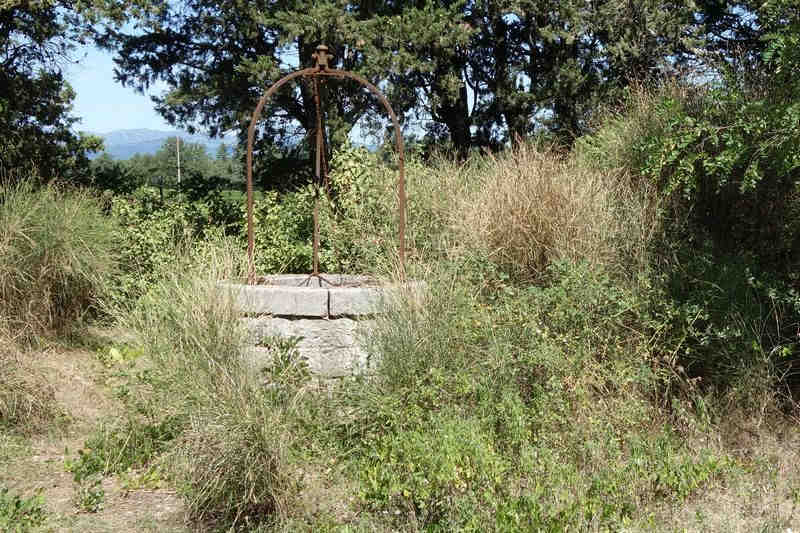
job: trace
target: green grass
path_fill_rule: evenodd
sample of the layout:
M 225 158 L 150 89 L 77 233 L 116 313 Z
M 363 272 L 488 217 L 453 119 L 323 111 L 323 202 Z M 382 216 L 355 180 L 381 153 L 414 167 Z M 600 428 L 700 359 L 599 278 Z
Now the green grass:
M 64 333 L 82 324 L 87 314 L 99 304 L 116 269 L 113 251 L 113 220 L 103 214 L 97 201 L 86 192 L 47 186 L 36 189 L 26 181 L 0 187 L 0 325 L 5 333 L 19 339 L 29 340 L 40 334 L 52 332 Z

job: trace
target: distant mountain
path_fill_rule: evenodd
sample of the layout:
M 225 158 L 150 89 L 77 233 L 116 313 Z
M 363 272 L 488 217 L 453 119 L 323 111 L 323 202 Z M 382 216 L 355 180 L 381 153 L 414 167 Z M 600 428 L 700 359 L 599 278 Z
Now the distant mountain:
M 136 154 L 154 154 L 160 149 L 166 139 L 170 137 L 179 136 L 183 142 L 192 143 L 198 143 L 204 145 L 208 154 L 213 157 L 223 142 L 232 149 L 235 139 L 226 140 L 199 135 L 191 135 L 185 132 L 144 129 L 127 129 L 123 130 L 117 130 L 102 134 L 95 134 L 104 139 L 105 152 L 117 159 L 127 159 Z

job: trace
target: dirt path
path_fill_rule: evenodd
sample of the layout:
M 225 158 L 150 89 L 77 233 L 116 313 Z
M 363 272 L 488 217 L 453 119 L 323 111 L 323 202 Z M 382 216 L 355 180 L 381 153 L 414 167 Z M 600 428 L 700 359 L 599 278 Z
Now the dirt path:
M 42 531 L 119 532 L 136 531 L 185 532 L 193 530 L 188 526 L 180 498 L 173 492 L 166 490 L 125 490 L 114 475 L 104 479 L 101 486 L 104 492 L 103 506 L 99 511 L 92 513 L 84 511 L 76 504 L 77 488 L 72 475 L 65 468 L 65 460 L 74 456 L 103 418 L 112 414 L 118 406 L 102 384 L 102 367 L 93 353 L 82 350 L 66 350 L 58 348 L 37 355 L 37 367 L 41 368 L 55 389 L 56 398 L 60 406 L 68 413 L 69 421 L 64 428 L 57 428 L 24 442 L 19 440 L 6 441 L 4 458 L 0 453 L 0 485 L 6 485 L 12 492 L 28 496 L 40 489 L 50 516 Z

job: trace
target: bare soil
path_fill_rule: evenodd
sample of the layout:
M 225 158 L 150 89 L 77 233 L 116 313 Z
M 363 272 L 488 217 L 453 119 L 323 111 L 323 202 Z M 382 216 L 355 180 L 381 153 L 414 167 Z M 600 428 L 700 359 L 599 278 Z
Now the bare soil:
M 78 488 L 71 473 L 66 471 L 65 462 L 74 456 L 104 417 L 113 415 L 118 406 L 104 386 L 102 367 L 94 354 L 89 351 L 53 348 L 40 353 L 28 354 L 55 389 L 56 400 L 67 416 L 67 421 L 41 434 L 25 439 L 5 435 L 0 441 L 0 484 L 25 498 L 40 490 L 50 516 L 42 531 L 107 532 L 147 531 L 172 532 L 184 532 L 191 531 L 181 499 L 171 490 L 129 490 L 113 475 L 102 480 L 102 487 L 105 494 L 102 509 L 93 513 L 84 511 L 76 503 Z

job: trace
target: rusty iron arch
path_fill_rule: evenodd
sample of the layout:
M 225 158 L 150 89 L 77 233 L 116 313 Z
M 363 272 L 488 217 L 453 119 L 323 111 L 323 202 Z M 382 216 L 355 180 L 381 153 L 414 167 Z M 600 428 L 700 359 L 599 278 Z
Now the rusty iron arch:
M 321 120 L 320 96 L 317 83 L 320 79 L 329 78 L 350 79 L 367 88 L 382 104 L 392 121 L 395 133 L 395 149 L 397 153 L 398 174 L 396 186 L 396 193 L 398 197 L 398 241 L 401 277 L 405 278 L 405 243 L 406 203 L 404 161 L 404 142 L 398 119 L 389 102 L 377 87 L 361 76 L 352 72 L 329 68 L 329 61 L 331 56 L 328 52 L 328 47 L 320 44 L 312 56 L 315 62 L 315 66 L 290 73 L 271 85 L 259 100 L 254 110 L 248 130 L 246 159 L 247 173 L 247 225 L 248 247 L 248 284 L 255 284 L 253 209 L 253 185 L 252 181 L 253 159 L 253 149 L 256 125 L 266 104 L 279 88 L 287 83 L 298 78 L 310 78 L 314 83 L 314 96 L 317 109 L 317 123 L 316 132 L 317 144 L 315 177 L 317 181 L 315 191 L 313 259 L 312 276 L 319 276 L 318 268 L 319 230 L 318 210 L 319 206 L 319 190 L 321 171 L 324 172 L 323 135 Z

